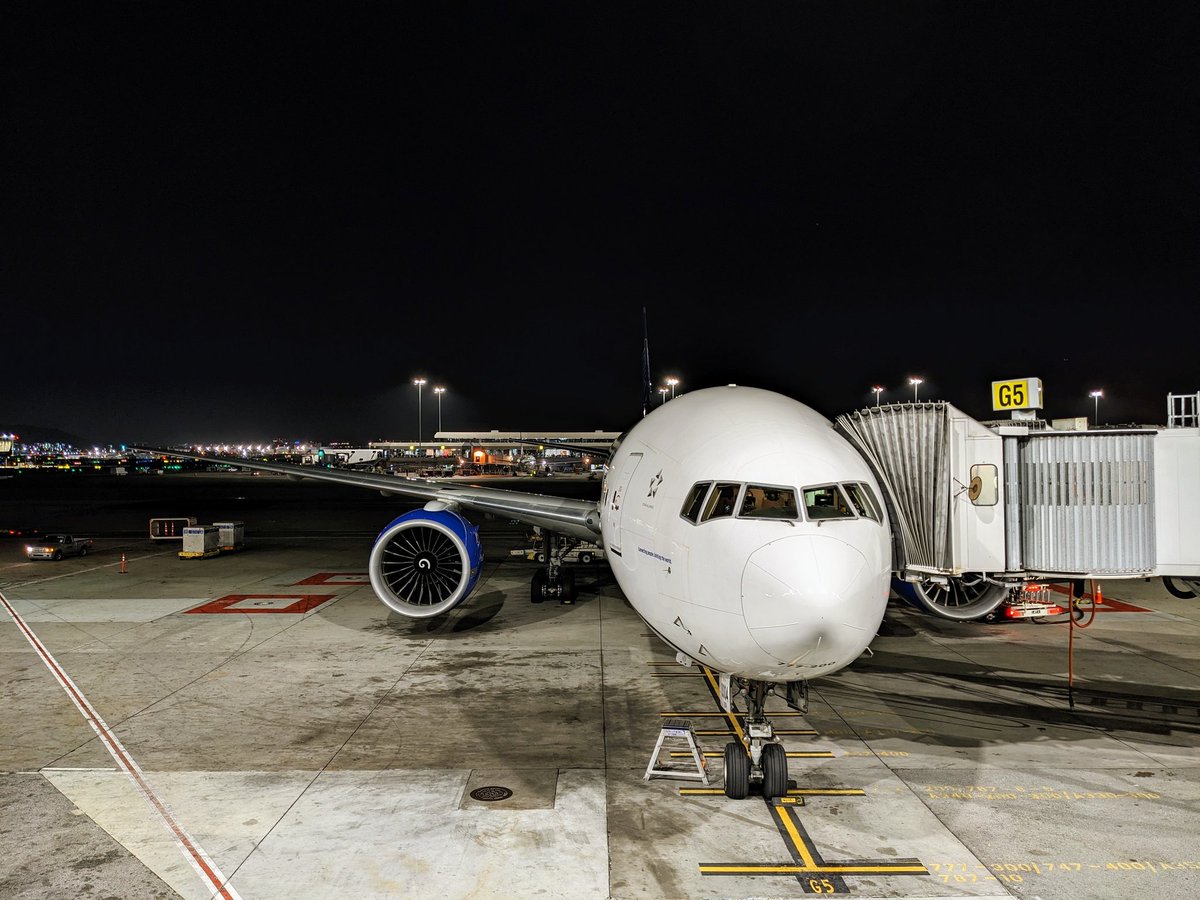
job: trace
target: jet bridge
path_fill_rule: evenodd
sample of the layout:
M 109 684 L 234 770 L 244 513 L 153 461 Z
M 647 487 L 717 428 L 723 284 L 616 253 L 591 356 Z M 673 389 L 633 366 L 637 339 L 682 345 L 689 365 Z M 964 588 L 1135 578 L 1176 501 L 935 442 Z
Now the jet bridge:
M 1200 586 L 1200 427 L 1180 427 L 1057 431 L 1040 421 L 980 423 L 947 402 L 882 405 L 839 417 L 836 426 L 873 466 L 891 513 L 896 576 L 911 584 L 916 598 L 940 615 L 964 620 L 986 614 L 1005 600 L 1011 590 L 1032 581 L 1175 576 L 1193 589 Z

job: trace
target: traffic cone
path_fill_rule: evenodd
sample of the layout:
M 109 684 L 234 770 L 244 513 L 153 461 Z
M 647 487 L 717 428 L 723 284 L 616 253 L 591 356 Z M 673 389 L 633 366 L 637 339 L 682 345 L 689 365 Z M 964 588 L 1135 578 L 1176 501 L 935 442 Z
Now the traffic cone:
M 122 552 L 120 562 L 120 574 L 126 574 L 127 570 L 126 557 Z

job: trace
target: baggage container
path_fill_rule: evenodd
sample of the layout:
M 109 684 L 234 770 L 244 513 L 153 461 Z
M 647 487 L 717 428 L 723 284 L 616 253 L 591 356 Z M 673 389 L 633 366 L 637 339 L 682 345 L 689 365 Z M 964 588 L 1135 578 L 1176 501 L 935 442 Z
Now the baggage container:
M 218 528 L 214 526 L 193 526 L 183 529 L 183 548 L 179 554 L 180 558 L 188 559 L 205 558 L 218 555 L 220 551 L 220 533 Z
M 245 529 L 244 523 L 240 521 L 223 521 L 211 523 L 219 530 L 219 549 L 224 552 L 239 550 L 244 547 Z

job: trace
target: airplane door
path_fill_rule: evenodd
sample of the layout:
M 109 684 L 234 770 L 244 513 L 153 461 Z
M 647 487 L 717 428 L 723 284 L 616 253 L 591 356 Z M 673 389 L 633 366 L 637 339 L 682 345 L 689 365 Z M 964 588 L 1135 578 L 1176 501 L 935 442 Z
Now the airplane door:
M 630 453 L 618 478 L 617 484 L 610 495 L 607 511 L 606 548 L 613 550 L 620 556 L 622 552 L 621 530 L 623 510 L 627 499 L 628 487 L 643 457 L 643 453 Z M 635 502 L 636 498 L 628 498 L 631 502 Z

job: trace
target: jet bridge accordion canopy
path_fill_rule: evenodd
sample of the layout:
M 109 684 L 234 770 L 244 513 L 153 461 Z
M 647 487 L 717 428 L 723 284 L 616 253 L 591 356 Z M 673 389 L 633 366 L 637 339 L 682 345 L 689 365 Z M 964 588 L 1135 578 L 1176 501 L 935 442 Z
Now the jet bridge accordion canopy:
M 897 568 L 918 567 L 929 570 L 947 571 L 952 569 L 950 537 L 951 489 L 950 454 L 950 405 L 943 403 L 912 403 L 873 407 L 837 418 L 837 426 L 871 465 L 887 497 L 890 513 L 900 537 L 902 558 L 896 561 Z

